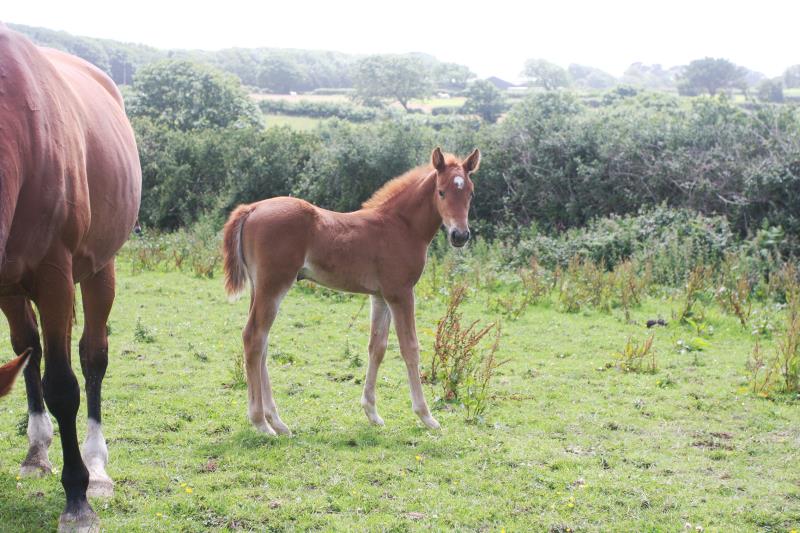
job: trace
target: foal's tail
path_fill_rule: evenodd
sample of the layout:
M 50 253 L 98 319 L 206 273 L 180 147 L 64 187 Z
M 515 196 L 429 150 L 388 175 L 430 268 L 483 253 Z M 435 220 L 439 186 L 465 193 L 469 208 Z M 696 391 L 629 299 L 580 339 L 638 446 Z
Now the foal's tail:
M 29 347 L 25 352 L 8 363 L 0 367 L 0 397 L 1 397 L 9 393 L 16 378 L 25 367 L 33 350 Z
M 225 281 L 225 289 L 231 300 L 238 298 L 244 290 L 248 276 L 243 256 L 241 239 L 244 223 L 254 208 L 251 204 L 238 206 L 231 214 L 224 227 L 223 236 L 223 246 Z

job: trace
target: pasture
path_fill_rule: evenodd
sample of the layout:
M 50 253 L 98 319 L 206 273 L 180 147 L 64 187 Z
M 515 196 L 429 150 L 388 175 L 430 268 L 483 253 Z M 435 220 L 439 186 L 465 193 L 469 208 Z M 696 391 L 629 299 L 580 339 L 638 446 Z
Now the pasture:
M 435 401 L 440 387 L 426 386 L 426 395 L 443 430 L 426 431 L 411 410 L 405 372 L 393 332 L 377 385 L 378 406 L 387 426 L 370 426 L 359 405 L 365 368 L 369 305 L 363 296 L 343 296 L 306 286 L 295 286 L 285 300 L 272 332 L 268 363 L 279 411 L 295 436 L 274 438 L 258 433 L 246 418 L 246 391 L 237 370 L 248 298 L 228 304 L 219 277 L 209 279 L 176 272 L 134 272 L 125 260 L 118 266 L 118 295 L 110 320 L 110 363 L 103 390 L 104 426 L 110 452 L 109 473 L 116 483 L 114 498 L 92 502 L 107 531 L 308 530 L 397 530 L 450 529 L 492 531 L 672 531 L 701 528 L 712 531 L 790 531 L 800 525 L 800 415 L 797 400 L 785 397 L 764 399 L 748 393 L 744 366 L 754 344 L 750 333 L 711 303 L 704 312 L 714 331 L 702 350 L 683 354 L 674 347 L 694 332 L 674 322 L 655 330 L 656 373 L 625 373 L 608 366 L 630 335 L 642 341 L 649 333 L 643 324 L 648 318 L 668 317 L 681 303 L 666 292 L 646 298 L 626 322 L 620 310 L 564 313 L 547 301 L 527 308 L 516 320 L 503 319 L 499 358 L 510 360 L 496 371 L 490 408 L 480 423 L 466 423 L 463 407 Z M 0 405 L 0 515 L 2 529 L 17 531 L 53 528 L 63 507 L 64 496 L 57 476 L 18 479 L 17 472 L 26 450 L 24 386 L 20 383 Z M 418 291 L 417 316 L 423 368 L 429 364 L 436 324 L 447 301 L 428 267 Z M 472 288 L 463 309 L 465 322 L 495 320 L 488 287 Z M 55 468 L 61 470 L 61 446 L 55 438 L 49 454 Z M 86 432 L 85 396 L 79 414 L 80 439 Z M 73 336 L 73 367 L 80 378 L 76 332 Z M 75 332 L 83 326 L 80 307 Z M 0 336 L 9 336 L 3 321 Z

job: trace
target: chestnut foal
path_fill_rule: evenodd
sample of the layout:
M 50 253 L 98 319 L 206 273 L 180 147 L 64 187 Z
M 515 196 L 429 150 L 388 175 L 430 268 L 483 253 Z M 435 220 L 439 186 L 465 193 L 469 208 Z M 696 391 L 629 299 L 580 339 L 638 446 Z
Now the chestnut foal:
M 235 297 L 243 292 L 246 279 L 251 283 L 251 298 L 249 316 L 243 334 L 248 385 L 249 418 L 259 430 L 270 434 L 291 432 L 278 415 L 266 366 L 266 351 L 269 332 L 282 299 L 296 280 L 308 279 L 328 287 L 349 292 L 370 294 L 372 303 L 368 366 L 361 405 L 372 424 L 384 425 L 375 405 L 376 374 L 385 354 L 390 323 L 393 317 L 401 351 L 407 370 L 413 410 L 427 427 L 437 429 L 440 425 L 431 414 L 423 394 L 419 371 L 419 348 L 415 326 L 414 287 L 423 272 L 428 247 L 439 228 L 445 225 L 451 246 L 464 246 L 469 239 L 468 214 L 474 186 L 469 176 L 479 168 L 480 154 L 476 148 L 463 162 L 437 148 L 432 153 L 430 165 L 420 166 L 387 183 L 356 212 L 342 213 L 327 211 L 297 198 L 279 197 L 237 207 L 232 213 L 224 229 L 224 256 L 227 294 Z

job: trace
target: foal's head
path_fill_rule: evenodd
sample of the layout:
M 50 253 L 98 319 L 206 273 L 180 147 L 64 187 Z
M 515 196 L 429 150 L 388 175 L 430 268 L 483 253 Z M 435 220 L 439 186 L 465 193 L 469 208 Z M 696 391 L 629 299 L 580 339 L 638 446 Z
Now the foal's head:
M 436 187 L 435 200 L 438 211 L 441 216 L 451 245 L 457 247 L 463 247 L 470 238 L 468 219 L 468 214 L 471 201 L 474 196 L 474 185 L 469 176 L 478 169 L 480 161 L 480 153 L 477 148 L 465 159 L 460 162 L 456 159 L 444 155 L 438 146 L 432 153 L 431 163 L 436 172 Z

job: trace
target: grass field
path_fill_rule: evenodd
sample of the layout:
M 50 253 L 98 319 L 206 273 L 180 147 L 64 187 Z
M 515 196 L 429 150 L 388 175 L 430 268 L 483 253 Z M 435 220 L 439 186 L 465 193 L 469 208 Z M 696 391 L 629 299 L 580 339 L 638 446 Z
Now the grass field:
M 302 131 L 310 131 L 315 129 L 326 119 L 322 119 L 309 117 L 272 114 L 262 114 L 264 122 L 266 127 L 279 126 L 288 126 L 294 129 Z
M 269 366 L 281 416 L 295 433 L 291 438 L 266 437 L 252 429 L 246 417 L 246 390 L 231 384 L 248 302 L 227 303 L 219 279 L 199 279 L 178 273 L 131 274 L 130 265 L 119 268 L 118 298 L 110 320 L 111 361 L 104 387 L 104 422 L 111 458 L 108 471 L 117 484 L 113 499 L 93 502 L 105 529 L 114 531 L 299 530 L 412 530 L 445 529 L 492 531 L 676 531 L 701 527 L 708 531 L 789 531 L 800 527 L 800 402 L 757 398 L 742 390 L 744 365 L 754 341 L 734 320 L 709 308 L 707 318 L 716 329 L 705 351 L 680 355 L 673 346 L 692 333 L 676 324 L 656 331 L 657 373 L 628 374 L 604 367 L 629 336 L 645 338 L 644 319 L 669 315 L 679 304 L 669 299 L 648 299 L 632 316 L 636 324 L 626 323 L 618 312 L 563 314 L 545 304 L 529 308 L 517 321 L 504 321 L 499 357 L 511 360 L 497 371 L 495 397 L 483 423 L 467 424 L 461 407 L 438 408 L 433 412 L 444 428 L 439 432 L 425 431 L 411 411 L 405 375 L 394 334 L 377 384 L 378 408 L 387 424 L 384 428 L 369 426 L 359 406 L 368 332 L 368 310 L 363 297 L 334 297 L 295 287 L 285 300 L 272 334 Z M 17 479 L 18 467 L 26 453 L 24 387 L 19 386 L 0 405 L 0 530 L 52 530 L 63 507 L 63 493 L 57 476 Z M 431 296 L 418 300 L 418 325 L 424 365 L 429 360 L 436 321 L 444 309 L 443 297 Z M 492 320 L 484 293 L 474 293 L 464 306 L 465 319 Z M 61 469 L 61 446 L 56 438 L 49 453 L 55 468 Z M 77 342 L 82 321 L 79 310 L 73 352 L 78 376 Z M 85 434 L 85 399 L 79 417 L 80 434 Z M 428 401 L 433 403 L 438 389 L 426 386 Z M 4 321 L 0 336 L 8 337 Z

